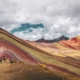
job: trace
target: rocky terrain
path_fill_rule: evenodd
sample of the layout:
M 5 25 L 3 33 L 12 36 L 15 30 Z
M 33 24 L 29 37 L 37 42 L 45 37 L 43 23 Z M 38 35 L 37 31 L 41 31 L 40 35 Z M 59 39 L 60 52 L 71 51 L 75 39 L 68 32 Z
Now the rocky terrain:
M 79 80 L 79 77 L 76 77 L 65 73 L 65 74 L 61 72 L 56 71 L 54 70 L 55 71 L 47 69 L 47 67 L 45 65 L 39 64 L 35 66 L 26 64 L 27 63 L 18 62 L 16 61 L 12 63 L 9 62 L 9 60 L 5 60 L 7 61 L 0 63 L 0 80 Z

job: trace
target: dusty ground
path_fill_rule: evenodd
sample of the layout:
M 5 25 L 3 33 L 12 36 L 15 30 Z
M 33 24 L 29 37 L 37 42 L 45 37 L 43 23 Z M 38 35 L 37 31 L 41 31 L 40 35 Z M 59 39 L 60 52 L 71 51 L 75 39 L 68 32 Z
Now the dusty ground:
M 47 68 L 40 65 L 34 66 L 28 65 L 24 63 L 15 63 L 3 62 L 5 63 L 0 63 L 0 80 L 80 80 L 78 77 L 76 77 L 69 75 L 59 72 L 53 71 L 48 70 Z

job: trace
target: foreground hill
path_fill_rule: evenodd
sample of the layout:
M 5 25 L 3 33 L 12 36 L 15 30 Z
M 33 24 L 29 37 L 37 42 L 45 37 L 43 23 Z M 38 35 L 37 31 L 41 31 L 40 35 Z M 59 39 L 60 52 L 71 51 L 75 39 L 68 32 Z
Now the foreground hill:
M 38 42 L 25 41 L 18 38 L 13 35 L 2 29 L 0 29 L 0 58 L 6 57 L 7 58 L 19 61 L 21 61 L 27 64 L 31 65 L 35 65 L 35 66 L 39 64 L 41 64 L 45 65 L 48 69 L 52 70 L 66 73 L 72 75 L 80 77 L 80 50 L 74 49 L 67 45 L 62 42 L 54 43 L 38 43 L 40 42 L 36 43 Z
M 53 71 L 49 70 L 45 67 L 43 66 L 45 65 L 40 65 L 34 66 L 23 63 L 19 62 L 21 63 L 17 62 L 19 63 L 13 62 L 15 63 L 3 62 L 5 63 L 0 63 L 0 80 L 79 80 L 79 77 L 72 76 L 68 74 L 65 74 L 61 72 Z

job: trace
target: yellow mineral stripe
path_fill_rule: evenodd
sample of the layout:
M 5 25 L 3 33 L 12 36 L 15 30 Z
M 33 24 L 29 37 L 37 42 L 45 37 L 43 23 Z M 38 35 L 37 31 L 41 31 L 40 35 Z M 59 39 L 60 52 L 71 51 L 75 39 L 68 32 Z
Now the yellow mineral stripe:
M 17 41 L 6 35 L 2 33 L 1 32 L 0 37 L 1 37 L 10 42 L 14 44 L 18 47 L 27 52 L 31 54 L 29 55 L 31 55 L 43 62 L 49 64 L 53 64 L 57 66 L 61 66 L 60 67 L 68 69 L 70 71 L 80 75 L 80 68 L 67 64 L 64 63 L 54 59 L 51 59 L 53 58 L 47 55 L 43 54 L 40 52 L 27 46 L 22 44 L 23 43 L 20 43 Z

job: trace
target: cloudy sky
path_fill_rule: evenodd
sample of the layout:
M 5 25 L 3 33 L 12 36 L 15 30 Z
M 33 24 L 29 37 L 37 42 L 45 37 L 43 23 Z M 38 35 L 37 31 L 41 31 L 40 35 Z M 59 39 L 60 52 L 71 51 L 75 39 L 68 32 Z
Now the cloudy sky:
M 18 36 L 20 38 L 28 40 L 36 40 L 42 38 L 42 37 L 46 39 L 53 39 L 58 37 L 62 35 L 69 36 L 67 37 L 71 37 L 75 36 L 80 35 L 80 0 L 0 0 L 0 27 L 4 29 L 5 29 L 10 32 L 16 36 Z M 20 24 L 26 24 L 26 23 L 30 25 L 26 27 Z M 36 26 L 33 26 L 34 25 Z

